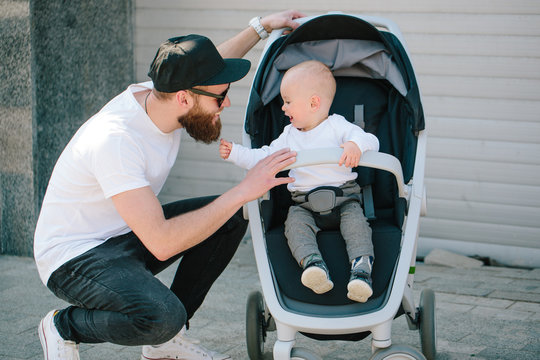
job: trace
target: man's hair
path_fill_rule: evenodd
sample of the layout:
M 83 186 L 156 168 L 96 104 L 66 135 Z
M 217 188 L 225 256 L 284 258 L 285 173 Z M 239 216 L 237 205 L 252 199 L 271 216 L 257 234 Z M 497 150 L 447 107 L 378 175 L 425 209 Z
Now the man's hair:
M 172 93 L 158 91 L 154 87 L 152 90 L 153 95 L 159 100 L 168 100 L 176 96 L 176 92 L 170 92 Z

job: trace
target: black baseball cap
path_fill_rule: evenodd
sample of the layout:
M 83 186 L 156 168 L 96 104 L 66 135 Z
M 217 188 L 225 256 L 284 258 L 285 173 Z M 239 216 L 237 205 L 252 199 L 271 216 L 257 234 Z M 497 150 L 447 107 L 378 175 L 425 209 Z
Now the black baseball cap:
M 148 75 L 153 81 L 155 89 L 162 92 L 170 93 L 191 88 L 195 86 L 214 85 L 229 83 L 237 81 L 244 77 L 250 69 L 250 61 L 243 59 L 231 58 L 223 59 L 210 39 L 200 35 L 193 34 L 185 36 L 172 38 L 161 44 L 151 65 Z

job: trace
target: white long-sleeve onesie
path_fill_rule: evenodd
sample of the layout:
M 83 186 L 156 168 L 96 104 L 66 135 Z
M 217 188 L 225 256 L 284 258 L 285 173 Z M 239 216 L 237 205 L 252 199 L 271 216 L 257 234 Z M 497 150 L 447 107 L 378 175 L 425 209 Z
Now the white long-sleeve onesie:
M 269 145 L 256 149 L 250 149 L 234 143 L 228 160 L 245 169 L 250 169 L 261 159 L 281 149 L 286 148 L 295 151 L 320 148 L 338 147 L 348 141 L 354 141 L 363 153 L 368 150 L 379 151 L 379 142 L 376 136 L 366 132 L 359 127 L 349 122 L 341 115 L 333 114 L 313 129 L 308 131 L 301 131 L 290 125 L 286 126 L 280 136 Z M 356 179 L 357 174 L 343 165 L 333 164 L 325 164 L 298 168 L 290 170 L 289 176 L 293 177 L 296 181 L 287 185 L 289 191 L 307 191 L 320 186 L 332 186 L 339 187 L 348 181 Z

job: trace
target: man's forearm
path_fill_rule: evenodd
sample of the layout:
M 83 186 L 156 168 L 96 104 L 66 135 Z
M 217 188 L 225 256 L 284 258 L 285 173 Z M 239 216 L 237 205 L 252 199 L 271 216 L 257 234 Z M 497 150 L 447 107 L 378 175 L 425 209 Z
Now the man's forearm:
M 184 214 L 166 221 L 163 227 L 158 225 L 156 229 L 159 234 L 157 237 L 159 241 L 148 241 L 152 245 L 143 242 L 148 249 L 159 259 L 166 259 L 203 241 L 215 232 L 247 202 L 258 198 L 275 186 L 292 182 L 294 179 L 287 177 L 276 178 L 276 174 L 296 160 L 296 153 L 283 149 L 259 161 L 256 166 L 251 169 L 240 183 L 203 208 Z M 153 246 L 154 251 L 149 246 Z
M 231 217 L 236 213 L 247 200 L 244 193 L 237 186 L 222 195 L 209 204 L 201 208 L 169 219 L 165 218 L 161 205 L 150 187 L 145 187 L 124 192 L 111 197 L 118 212 L 149 251 L 159 260 L 165 260 L 196 245 L 214 233 Z
M 243 57 L 256 45 L 260 38 L 256 30 L 251 26 L 249 26 L 232 38 L 226 41 L 217 47 L 223 58 L 239 58 Z M 299 25 L 293 20 L 305 16 L 305 15 L 295 10 L 288 10 L 282 12 L 273 14 L 266 16 L 259 21 L 267 33 L 271 33 L 274 29 L 289 28 L 292 30 L 296 29 Z
M 160 241 L 156 241 L 154 251 L 150 250 L 158 259 L 165 260 L 198 244 L 212 235 L 234 215 L 242 206 L 245 202 L 238 191 L 233 188 L 219 197 L 209 204 L 197 210 L 192 211 L 164 221 L 163 234 Z

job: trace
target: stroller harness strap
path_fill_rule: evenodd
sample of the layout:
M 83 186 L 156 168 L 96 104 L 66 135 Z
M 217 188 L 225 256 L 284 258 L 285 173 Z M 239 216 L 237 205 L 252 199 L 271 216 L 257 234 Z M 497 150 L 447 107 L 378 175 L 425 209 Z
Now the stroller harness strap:
M 316 187 L 308 192 L 292 192 L 292 199 L 300 206 L 314 212 L 324 215 L 330 214 L 334 208 L 339 207 L 346 202 L 351 201 L 357 201 L 362 203 L 361 190 L 360 186 L 353 180 L 352 180 L 339 187 L 327 186 Z

